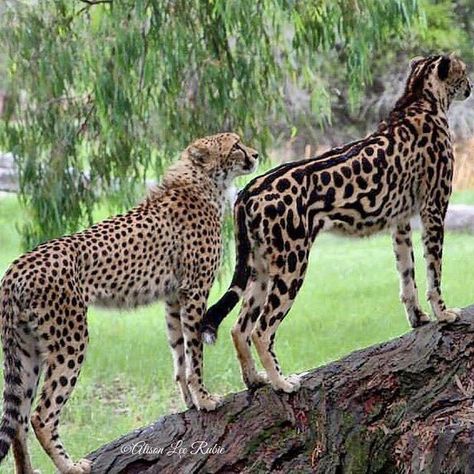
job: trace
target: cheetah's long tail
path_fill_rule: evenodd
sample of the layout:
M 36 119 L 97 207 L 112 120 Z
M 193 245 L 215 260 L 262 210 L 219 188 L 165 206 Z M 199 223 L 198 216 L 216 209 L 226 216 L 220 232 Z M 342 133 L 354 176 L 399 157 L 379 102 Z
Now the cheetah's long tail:
M 2 309 L 2 313 L 1 322 L 2 326 L 1 330 L 4 364 L 3 414 L 0 423 L 0 463 L 7 454 L 11 444 L 17 433 L 19 423 L 21 399 L 22 395 L 22 381 L 21 376 L 22 364 L 19 355 L 18 337 L 13 326 L 13 311 L 10 306 Z
M 233 278 L 229 287 L 225 294 L 221 297 L 219 301 L 209 308 L 201 323 L 201 332 L 204 342 L 208 344 L 213 344 L 217 337 L 217 331 L 220 324 L 223 320 L 232 310 L 240 300 L 245 289 L 250 275 L 249 257 L 251 249 L 245 215 L 245 210 L 244 206 L 237 203 L 235 209 L 235 218 L 237 226 L 236 233 L 236 251 L 237 255 Z

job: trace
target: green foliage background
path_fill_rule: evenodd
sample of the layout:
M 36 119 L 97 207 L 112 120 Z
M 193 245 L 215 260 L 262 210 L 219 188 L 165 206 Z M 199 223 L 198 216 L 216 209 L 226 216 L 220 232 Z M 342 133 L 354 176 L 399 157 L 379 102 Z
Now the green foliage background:
M 285 104 L 285 89 L 293 84 L 311 92 L 312 111 L 322 124 L 330 117 L 331 102 L 327 87 L 318 72 L 322 69 L 321 61 L 329 55 L 339 64 L 335 75 L 348 79 L 350 103 L 356 108 L 363 86 L 370 80 L 374 53 L 414 27 L 423 28 L 423 16 L 418 0 L 351 0 L 300 2 L 279 0 L 201 1 L 118 0 L 108 1 L 39 0 L 35 3 L 17 2 L 4 9 L 0 39 L 6 50 L 10 106 L 0 125 L 0 148 L 15 153 L 19 167 L 21 200 L 30 213 L 28 223 L 21 229 L 25 247 L 30 248 L 41 241 L 76 229 L 91 222 L 94 206 L 105 198 L 119 208 L 133 203 L 146 177 L 154 178 L 160 175 L 165 165 L 195 137 L 225 130 L 234 130 L 263 150 L 270 143 L 272 126 L 276 118 L 291 127 L 292 121 Z
M 316 109 L 312 108 L 295 113 L 292 118 L 299 135 L 304 137 L 305 142 L 313 145 L 335 146 L 365 135 L 383 116 L 378 109 L 372 106 L 385 94 L 391 96 L 394 104 L 399 80 L 405 75 L 409 60 L 416 56 L 456 52 L 470 67 L 474 61 L 474 2 L 470 0 L 419 0 L 419 9 L 421 13 L 421 21 L 412 22 L 398 34 L 389 35 L 381 48 L 369 48 L 369 57 L 370 76 L 366 78 L 354 101 L 351 97 L 350 80 L 349 74 L 341 66 L 341 57 L 330 50 L 319 55 L 319 66 L 315 73 L 319 83 L 327 93 L 330 115 L 323 117 L 323 123 Z M 472 118 L 465 116 L 465 120 L 471 124 Z M 280 129 L 285 130 L 285 123 Z

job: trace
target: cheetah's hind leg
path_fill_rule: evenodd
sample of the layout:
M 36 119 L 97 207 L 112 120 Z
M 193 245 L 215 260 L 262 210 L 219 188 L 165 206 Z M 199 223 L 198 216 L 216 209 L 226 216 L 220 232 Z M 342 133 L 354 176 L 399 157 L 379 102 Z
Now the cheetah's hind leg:
M 264 306 L 268 285 L 268 275 L 262 272 L 255 275 L 249 283 L 244 293 L 242 305 L 237 321 L 231 331 L 232 337 L 237 354 L 240 363 L 242 378 L 245 384 L 249 388 L 256 388 L 268 383 L 268 378 L 266 372 L 258 372 L 250 348 L 252 332 Z
M 37 388 L 41 372 L 41 362 L 37 339 L 31 331 L 29 324 L 20 322 L 17 329 L 17 343 L 21 350 L 19 354 L 21 365 L 21 378 L 23 395 L 19 409 L 19 423 L 16 435 L 13 441 L 12 446 L 15 463 L 16 472 L 23 474 L 41 474 L 40 471 L 32 468 L 30 455 L 27 444 L 27 439 L 29 428 L 31 406 L 36 394 Z
M 283 376 L 280 367 L 273 349 L 276 331 L 282 321 L 289 311 L 298 292 L 302 284 L 306 267 L 299 264 L 293 273 L 277 275 L 271 276 L 269 291 L 267 295 L 263 310 L 252 333 L 252 339 L 259 356 L 268 376 L 270 383 L 275 390 L 280 390 L 289 393 L 299 390 L 300 386 L 299 375 Z M 287 289 L 294 288 L 291 292 Z
M 62 410 L 76 384 L 84 358 L 84 354 L 88 343 L 88 335 L 85 310 L 81 311 L 79 305 L 70 309 L 75 310 L 76 314 L 75 320 L 76 324 L 73 329 L 69 329 L 66 325 L 67 318 L 63 318 L 63 328 L 59 324 L 54 334 L 46 329 L 48 336 L 47 340 L 48 348 L 54 347 L 59 350 L 49 350 L 46 354 L 44 366 L 45 374 L 44 382 L 39 402 L 32 417 L 32 424 L 36 435 L 43 448 L 53 461 L 61 474 L 89 474 L 91 470 L 91 461 L 84 459 L 74 463 L 65 450 L 58 433 L 59 418 Z M 60 342 L 65 342 L 64 346 Z M 67 328 L 66 332 L 62 331 Z

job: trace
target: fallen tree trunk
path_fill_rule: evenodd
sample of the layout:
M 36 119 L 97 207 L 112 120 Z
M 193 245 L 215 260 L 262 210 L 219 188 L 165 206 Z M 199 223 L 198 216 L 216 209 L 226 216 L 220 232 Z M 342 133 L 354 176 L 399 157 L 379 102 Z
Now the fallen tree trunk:
M 295 394 L 276 393 L 269 386 L 253 391 L 241 392 L 227 397 L 223 406 L 213 413 L 204 413 L 194 410 L 166 416 L 149 426 L 135 431 L 103 447 L 88 456 L 94 462 L 93 473 L 202 473 L 281 472 L 352 473 L 474 473 L 474 305 L 464 310 L 461 320 L 451 325 L 433 323 L 413 331 L 395 340 L 355 352 L 341 360 L 311 371 L 304 378 L 301 390 Z

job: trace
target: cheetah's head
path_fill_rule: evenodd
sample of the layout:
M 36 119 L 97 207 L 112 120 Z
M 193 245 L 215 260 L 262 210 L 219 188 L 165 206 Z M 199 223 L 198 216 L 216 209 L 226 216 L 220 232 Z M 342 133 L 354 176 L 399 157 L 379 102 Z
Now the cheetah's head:
M 407 83 L 407 88 L 413 92 L 422 89 L 429 89 L 433 92 L 442 97 L 447 97 L 449 104 L 453 99 L 458 100 L 463 100 L 470 96 L 471 90 L 471 83 L 467 74 L 465 63 L 453 54 L 449 55 L 441 55 L 425 57 L 418 57 L 413 59 L 410 64 L 411 68 Z
M 192 144 L 187 147 L 183 157 L 189 159 L 194 165 L 199 167 L 211 176 L 221 178 L 227 181 L 232 179 L 240 175 L 248 174 L 254 171 L 257 165 L 258 152 L 242 143 L 239 136 L 234 133 L 221 133 L 195 140 Z

